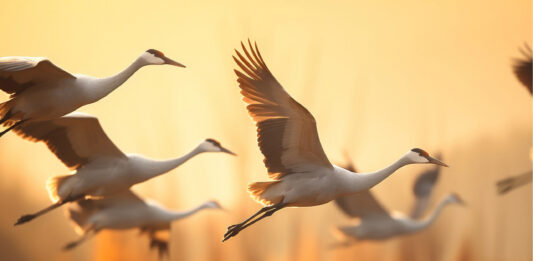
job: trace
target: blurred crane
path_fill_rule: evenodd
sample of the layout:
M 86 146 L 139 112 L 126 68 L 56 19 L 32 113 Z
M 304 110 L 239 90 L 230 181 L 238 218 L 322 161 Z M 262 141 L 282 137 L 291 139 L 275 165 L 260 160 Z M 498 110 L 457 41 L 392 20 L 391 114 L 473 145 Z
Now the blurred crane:
M 339 227 L 339 231 L 353 240 L 344 241 L 335 245 L 337 246 L 346 246 L 350 244 L 355 240 L 384 240 L 392 237 L 416 232 L 424 229 L 434 222 L 445 205 L 452 203 L 464 204 L 457 194 L 451 194 L 442 200 L 431 215 L 423 221 L 417 221 L 415 217 L 407 217 L 401 213 L 395 212 L 391 214 L 375 199 L 370 190 L 366 190 L 355 194 L 338 198 L 335 201 L 338 207 L 346 214 L 351 217 L 357 217 L 361 219 L 360 223 L 356 226 L 349 226 Z M 429 195 L 430 195 L 438 175 L 438 166 L 437 168 L 419 175 L 415 183 L 414 189 L 417 203 L 420 199 L 421 195 L 425 201 Z M 418 215 L 426 209 L 427 204 L 416 203 L 413 212 Z M 347 165 L 346 169 L 355 172 L 355 166 L 351 162 Z
M 73 248 L 90 237 L 95 235 L 100 231 L 105 229 L 116 230 L 138 228 L 142 234 L 147 234 L 150 239 L 150 248 L 157 248 L 160 256 L 168 254 L 168 239 L 163 239 L 158 235 L 161 231 L 170 234 L 170 226 L 173 221 L 184 218 L 194 214 L 203 209 L 221 209 L 221 206 L 215 201 L 209 201 L 204 203 L 193 209 L 186 211 L 174 211 L 166 209 L 155 202 L 145 201 L 139 197 L 130 190 L 126 190 L 119 193 L 103 197 L 102 199 L 88 199 L 80 200 L 68 207 L 67 214 L 68 218 L 73 222 L 76 230 L 81 236 L 79 239 L 67 244 L 64 249 L 68 250 Z
M 514 73 L 518 79 L 529 91 L 530 95 L 532 94 L 532 77 L 533 71 L 532 63 L 533 65 L 532 51 L 530 47 L 526 44 L 525 49 L 526 50 L 520 49 L 525 58 L 520 59 L 516 59 L 513 68 Z M 528 171 L 523 174 L 506 178 L 497 182 L 497 189 L 499 194 L 504 194 L 514 189 L 531 183 L 532 179 L 533 171 Z
M 360 240 L 383 240 L 400 235 L 413 233 L 424 229 L 433 223 L 439 215 L 441 211 L 446 205 L 454 203 L 457 204 L 464 204 L 457 194 L 450 194 L 441 201 L 429 217 L 421 221 L 414 220 L 398 212 L 390 213 L 382 207 L 369 190 L 367 190 L 348 196 L 339 198 L 335 201 L 339 207 L 346 214 L 351 217 L 357 217 L 361 219 L 360 225 L 339 227 L 340 232 L 353 239 Z M 349 244 L 349 241 L 341 244 L 342 245 Z

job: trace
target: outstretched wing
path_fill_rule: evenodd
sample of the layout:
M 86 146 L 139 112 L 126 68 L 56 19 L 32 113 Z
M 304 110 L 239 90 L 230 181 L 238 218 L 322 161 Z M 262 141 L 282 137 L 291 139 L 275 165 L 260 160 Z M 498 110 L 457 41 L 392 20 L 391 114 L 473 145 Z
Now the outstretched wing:
M 378 218 L 382 219 L 390 216 L 389 214 L 374 197 L 370 191 L 371 190 L 366 190 L 354 194 L 338 198 L 335 201 L 338 207 L 347 215 L 353 217 L 357 217 L 363 219 L 367 219 Z
M 127 158 L 113 143 L 107 136 L 99 123 L 97 118 L 83 113 L 75 112 L 57 119 L 46 121 L 31 122 L 24 124 L 14 129 L 16 133 L 24 138 L 34 142 L 43 141 L 48 147 L 65 165 L 71 169 L 76 169 L 86 164 L 91 160 L 103 157 L 108 157 Z
M 318 167 L 333 168 L 322 148 L 319 138 L 315 119 L 310 112 L 291 97 L 283 88 L 268 69 L 258 50 L 257 45 L 253 48 L 249 41 L 250 53 L 242 42 L 241 44 L 245 57 L 237 50 L 234 59 L 242 71 L 235 70 L 244 101 L 248 104 L 247 108 L 250 115 L 256 123 L 258 136 L 258 146 L 265 157 L 264 162 L 272 179 L 279 179 L 285 175 L 297 172 L 304 172 L 312 170 Z
M 532 55 L 532 51 L 530 47 L 526 45 L 525 50 L 521 50 L 525 58 L 520 59 L 516 59 L 513 66 L 513 70 L 516 76 L 523 85 L 529 90 L 530 94 L 532 93 L 532 73 L 533 68 L 532 66 L 533 60 Z
M 18 95 L 28 88 L 40 83 L 52 82 L 70 78 L 75 80 L 74 76 L 58 67 L 46 58 L 40 57 L 2 57 L 0 60 L 0 89 L 14 96 Z
M 415 196 L 415 201 L 413 207 L 412 207 L 410 216 L 414 219 L 417 219 L 421 217 L 427 209 L 429 205 L 430 199 L 432 192 L 440 174 L 440 167 L 437 166 L 431 169 L 420 174 L 419 175 L 416 180 L 413 187 L 413 193 Z

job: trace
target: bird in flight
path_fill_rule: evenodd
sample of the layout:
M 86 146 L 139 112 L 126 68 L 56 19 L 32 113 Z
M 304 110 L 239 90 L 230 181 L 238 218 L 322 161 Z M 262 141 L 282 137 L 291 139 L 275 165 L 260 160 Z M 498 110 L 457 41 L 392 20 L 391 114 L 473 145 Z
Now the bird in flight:
M 170 234 L 170 230 L 171 222 L 176 220 L 185 218 L 205 209 L 222 209 L 220 205 L 215 201 L 208 201 L 188 211 L 179 211 L 169 210 L 163 207 L 156 202 L 142 199 L 130 190 L 126 190 L 121 192 L 98 199 L 86 199 L 80 200 L 70 206 L 67 210 L 67 216 L 72 222 L 77 233 L 82 234 L 80 238 L 67 244 L 63 249 L 70 250 L 89 238 L 95 235 L 102 230 L 116 230 L 133 229 L 138 228 L 142 234 L 147 234 L 150 239 L 150 247 L 158 250 L 160 256 L 168 255 L 168 239 L 169 235 L 164 236 L 160 234 Z
M 139 69 L 147 65 L 159 65 L 166 64 L 181 67 L 185 66 L 167 57 L 161 52 L 152 48 L 144 52 L 131 64 L 127 68 L 115 75 L 108 77 L 100 78 L 79 74 L 71 74 L 55 65 L 48 59 L 41 57 L 0 57 L 0 90 L 12 95 L 8 101 L 0 104 L 0 124 L 8 127 L 0 133 L 0 137 L 11 130 L 25 123 L 33 121 L 41 121 L 55 119 L 74 111 L 80 107 L 98 101 L 120 86 Z
M 529 92 L 531 96 L 532 92 L 532 80 L 533 68 L 532 66 L 533 62 L 532 51 L 530 47 L 526 44 L 525 49 L 526 50 L 520 49 L 525 58 L 519 59 L 515 59 L 515 63 L 513 66 L 513 70 L 517 78 Z M 509 177 L 501 180 L 497 182 L 496 186 L 499 194 L 505 194 L 515 189 L 524 185 L 530 184 L 532 181 L 533 171 L 529 170 L 519 175 Z
M 253 198 L 265 206 L 252 216 L 240 223 L 229 226 L 224 236 L 223 241 L 227 240 L 258 221 L 271 215 L 277 211 L 286 207 L 306 207 L 320 205 L 342 196 L 369 189 L 390 175 L 396 170 L 404 165 L 418 163 L 446 164 L 432 157 L 426 152 L 417 148 L 408 151 L 405 155 L 388 167 L 379 171 L 365 174 L 357 174 L 331 164 L 324 152 L 319 138 L 315 119 L 309 111 L 290 96 L 275 78 L 266 65 L 255 43 L 255 49 L 248 40 L 249 50 L 241 43 L 244 55 L 237 51 L 233 58 L 242 71 L 235 70 L 246 107 L 257 127 L 257 140 L 260 149 L 265 158 L 264 163 L 272 181 L 251 183 L 247 189 Z
M 97 118 L 83 113 L 75 112 L 54 120 L 33 122 L 26 123 L 13 131 L 27 139 L 36 142 L 43 141 L 53 153 L 68 167 L 73 170 L 74 174 L 53 177 L 48 181 L 47 189 L 53 204 L 36 213 L 22 216 L 14 225 L 19 225 L 35 218 L 66 203 L 92 197 L 99 197 L 129 189 L 132 185 L 140 183 L 168 172 L 179 166 L 198 154 L 206 152 L 221 152 L 236 155 L 224 147 L 217 141 L 213 139 L 206 139 L 190 152 L 180 157 L 167 160 L 156 160 L 133 154 L 124 154 L 106 135 Z

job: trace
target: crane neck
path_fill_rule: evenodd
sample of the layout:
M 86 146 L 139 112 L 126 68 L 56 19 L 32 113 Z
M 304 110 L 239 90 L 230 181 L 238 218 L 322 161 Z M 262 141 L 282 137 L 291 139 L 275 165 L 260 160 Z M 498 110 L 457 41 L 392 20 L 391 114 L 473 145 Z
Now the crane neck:
M 91 95 L 93 102 L 97 101 L 106 96 L 120 86 L 126 81 L 138 70 L 142 67 L 146 65 L 140 58 L 138 58 L 126 68 L 122 71 L 112 76 L 107 77 L 98 79 L 96 81 L 95 87 L 91 89 Z
M 350 173 L 344 175 L 344 180 L 343 184 L 345 184 L 343 194 L 350 194 L 364 190 L 368 190 L 382 181 L 388 177 L 397 170 L 402 167 L 410 163 L 402 157 L 390 165 L 380 170 L 374 172 L 368 173 L 356 173 L 345 170 Z
M 205 203 L 192 209 L 187 211 L 172 211 L 168 210 L 167 213 L 167 221 L 172 221 L 180 219 L 185 218 L 194 214 L 202 210 L 209 208 L 207 204 Z
M 143 160 L 139 166 L 135 166 L 137 172 L 139 172 L 140 178 L 140 182 L 159 176 L 168 172 L 176 168 L 195 156 L 203 152 L 200 147 L 196 147 L 196 148 L 192 150 L 188 153 L 183 156 L 177 158 L 166 160 L 157 160 L 147 159 Z
M 434 223 L 437 218 L 440 214 L 443 208 L 447 205 L 451 203 L 450 198 L 448 197 L 441 200 L 441 201 L 430 216 L 427 218 L 419 222 L 415 222 L 415 224 L 411 230 L 416 231 L 424 229 Z

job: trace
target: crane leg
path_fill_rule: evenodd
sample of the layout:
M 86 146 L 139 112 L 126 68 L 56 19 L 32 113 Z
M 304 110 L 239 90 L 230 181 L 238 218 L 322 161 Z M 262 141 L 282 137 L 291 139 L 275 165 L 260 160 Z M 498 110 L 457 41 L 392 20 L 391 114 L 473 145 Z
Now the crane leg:
M 236 229 L 243 226 L 248 222 L 260 214 L 264 213 L 264 212 L 269 210 L 273 208 L 273 206 L 266 206 L 262 208 L 254 214 L 242 222 L 240 223 L 228 226 L 227 230 L 224 236 L 228 235 L 229 234 L 231 230 Z
M 100 230 L 88 230 L 88 232 L 83 235 L 78 239 L 70 242 L 63 247 L 63 251 L 67 251 L 77 246 L 84 241 L 92 236 L 96 235 L 99 231 Z
M 52 210 L 61 206 L 66 203 L 70 202 L 75 201 L 84 197 L 84 195 L 76 197 L 70 198 L 69 198 L 57 202 L 35 213 L 21 216 L 14 225 L 15 226 L 23 224 L 32 220 L 37 217 L 42 215 Z
M 8 119 L 12 116 L 11 114 L 11 110 L 7 112 L 1 120 L 0 118 L 0 125 L 1 125 L 8 120 L 10 120 Z
M 259 211 L 251 217 L 239 224 L 233 225 L 229 227 L 228 226 L 228 231 L 225 233 L 224 238 L 222 241 L 223 242 L 236 235 L 241 231 L 257 222 L 262 219 L 270 216 L 276 212 L 277 211 L 285 207 L 285 203 L 278 203 L 278 204 L 264 208 Z M 262 213 L 264 214 L 253 220 L 252 219 Z
M 267 206 L 262 208 L 254 214 L 242 222 L 240 223 L 229 226 L 228 229 L 245 225 L 248 222 L 260 214 L 273 208 L 275 206 Z
M 150 248 L 156 248 L 158 252 L 159 257 L 167 256 L 169 255 L 168 248 L 168 242 L 164 240 L 158 239 L 154 237 L 153 236 L 150 240 Z
M 17 122 L 5 130 L 0 133 L 0 137 L 1 137 L 8 132 L 17 127 L 28 120 L 29 119 L 24 119 L 26 120 L 22 120 Z

